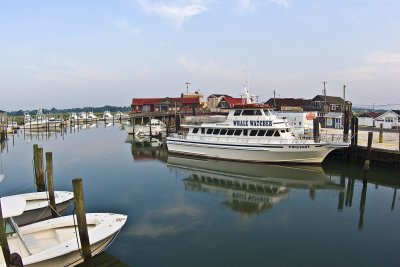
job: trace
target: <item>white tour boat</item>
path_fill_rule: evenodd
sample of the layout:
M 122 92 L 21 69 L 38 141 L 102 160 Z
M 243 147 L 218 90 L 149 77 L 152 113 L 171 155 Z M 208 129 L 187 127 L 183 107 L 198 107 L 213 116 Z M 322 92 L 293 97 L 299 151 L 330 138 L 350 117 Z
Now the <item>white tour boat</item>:
M 42 267 L 65 266 L 74 266 L 83 262 L 77 238 L 79 238 L 77 231 L 76 219 L 74 215 L 66 216 L 31 224 L 26 226 L 20 227 L 14 222 L 13 217 L 22 214 L 25 208 L 25 199 L 21 197 L 16 196 L 6 199 L 2 197 L 1 201 L 3 218 L 5 218 L 8 244 L 11 253 L 17 253 L 21 256 L 24 267 Z M 99 254 L 114 240 L 125 223 L 127 219 L 126 215 L 107 213 L 91 213 L 86 215 L 89 239 L 91 247 L 92 256 Z M 6 266 L 3 254 L 0 252 L 0 267 Z
M 48 192 L 34 192 L 32 193 L 27 193 L 16 195 L 2 197 L 5 198 L 12 198 L 16 196 L 24 198 L 26 202 L 26 205 L 24 211 L 20 216 L 14 217 L 14 221 L 20 226 L 47 219 L 51 218 L 52 214 L 50 205 L 49 200 Z M 61 214 L 72 205 L 73 197 L 74 197 L 73 192 L 63 191 L 55 191 L 54 193 L 57 213 Z
M 342 136 L 329 136 L 330 140 L 325 140 L 322 137 L 317 140 L 302 139 L 293 134 L 290 130 L 290 126 L 286 120 L 275 115 L 274 111 L 256 103 L 252 103 L 250 97 L 245 87 L 245 103 L 240 107 L 236 107 L 230 111 L 225 121 L 212 123 L 203 123 L 199 125 L 180 125 L 189 131 L 183 134 L 171 134 L 167 139 L 167 143 L 168 151 L 173 153 L 219 159 L 256 162 L 287 163 L 321 163 L 332 150 L 348 147 L 349 143 L 342 140 Z
M 166 124 L 161 121 L 157 119 L 151 119 L 150 122 L 149 122 L 144 125 L 137 125 L 133 126 L 129 124 L 125 124 L 124 127 L 128 134 L 133 134 L 139 136 L 150 136 L 150 132 L 152 136 L 159 136 L 160 134 L 165 136 L 166 130 L 167 129 Z M 151 133 L 150 130 L 150 126 L 151 128 Z

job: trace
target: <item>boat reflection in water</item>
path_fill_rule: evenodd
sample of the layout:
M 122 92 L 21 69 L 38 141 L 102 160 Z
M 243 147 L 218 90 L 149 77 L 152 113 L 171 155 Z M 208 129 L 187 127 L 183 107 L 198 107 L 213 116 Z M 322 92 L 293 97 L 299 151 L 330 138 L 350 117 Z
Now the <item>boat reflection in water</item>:
M 227 200 L 226 204 L 234 210 L 247 213 L 257 213 L 270 208 L 275 204 L 287 197 L 291 189 L 303 189 L 310 190 L 310 194 L 312 198 L 315 194 L 315 190 L 322 189 L 328 189 L 336 191 L 345 189 L 338 182 L 328 179 L 323 170 L 320 166 L 313 166 L 273 165 L 249 163 L 243 163 L 218 160 L 191 158 L 186 158 L 168 155 L 167 165 L 172 169 L 188 171 L 189 176 L 183 180 L 187 190 L 199 192 L 213 192 L 211 191 L 223 192 L 226 196 Z
M 132 156 L 134 161 L 142 161 L 155 160 L 159 160 L 165 163 L 167 158 L 168 153 L 161 139 L 152 137 L 151 139 L 149 136 L 141 136 L 143 137 L 132 135 L 128 135 L 124 143 L 131 143 L 131 148 Z

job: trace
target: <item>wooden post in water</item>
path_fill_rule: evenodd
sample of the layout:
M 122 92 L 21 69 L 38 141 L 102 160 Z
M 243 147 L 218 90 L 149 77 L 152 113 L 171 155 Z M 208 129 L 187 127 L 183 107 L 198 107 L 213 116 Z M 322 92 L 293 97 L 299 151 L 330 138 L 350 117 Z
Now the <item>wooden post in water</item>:
M 383 143 L 383 125 L 381 122 L 380 126 L 379 141 L 379 143 Z
M 373 132 L 368 132 L 368 144 L 366 152 L 364 166 L 364 170 L 363 181 L 366 182 L 367 178 L 367 174 L 369 170 L 370 164 L 371 153 L 371 149 L 373 137 Z
M 166 120 L 166 135 L 168 138 L 169 134 L 169 132 L 170 128 L 169 130 L 170 126 L 170 117 L 167 117 Z
M 54 189 L 53 169 L 52 156 L 52 152 L 46 152 L 46 165 L 47 181 L 49 198 L 50 206 L 51 208 L 52 218 L 54 218 L 58 217 L 55 200 Z
M 37 192 L 42 192 L 46 190 L 45 186 L 44 175 L 44 171 L 43 152 L 43 148 L 39 148 L 39 146 L 36 151 L 35 170 L 37 173 L 35 176 L 36 180 Z
M 351 153 L 351 161 L 353 165 L 355 162 L 355 135 L 356 137 L 355 128 L 355 118 L 351 118 L 351 151 L 350 149 Z
M 7 267 L 10 266 L 10 252 L 8 244 L 7 236 L 5 226 L 5 222 L 3 218 L 1 203 L 1 196 L 0 198 L 0 242 L 2 249 L 3 254 L 5 261 L 5 263 Z
M 84 203 L 84 197 L 82 183 L 82 178 L 76 178 L 72 180 L 74 196 L 74 201 L 78 226 L 80 240 L 82 252 L 83 256 L 84 264 L 91 267 L 93 266 L 92 257 L 90 246 L 89 236 L 88 234 L 86 217 Z
M 149 126 L 150 138 L 151 140 L 152 135 L 151 122 L 152 118 L 150 115 L 149 120 Z
M 319 142 L 319 118 L 318 120 L 317 118 L 313 120 L 313 134 L 315 142 Z
M 396 196 L 397 192 L 397 188 L 395 188 L 394 191 L 392 202 L 391 206 L 391 210 L 393 211 L 395 206 Z
M 364 216 L 365 206 L 367 190 L 367 183 L 364 179 L 363 184 L 363 186 L 360 201 L 360 205 L 359 209 L 360 213 L 358 227 L 359 230 L 362 230 L 363 226 Z

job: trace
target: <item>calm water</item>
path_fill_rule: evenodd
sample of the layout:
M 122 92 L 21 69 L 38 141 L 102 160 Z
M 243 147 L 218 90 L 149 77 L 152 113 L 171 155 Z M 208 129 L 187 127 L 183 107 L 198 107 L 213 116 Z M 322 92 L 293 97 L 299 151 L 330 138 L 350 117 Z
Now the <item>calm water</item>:
M 399 266 L 400 219 L 399 198 L 395 191 L 400 184 L 398 173 L 389 169 L 373 169 L 370 173 L 370 182 L 364 186 L 360 180 L 354 179 L 362 176 L 362 165 L 352 167 L 339 161 L 328 161 L 323 167 L 291 166 L 277 166 L 201 160 L 172 157 L 165 149 L 127 140 L 127 134 L 117 126 L 106 127 L 100 125 L 84 130 L 68 130 L 65 134 L 31 135 L 20 133 L 8 141 L 1 156 L 2 172 L 6 176 L 0 184 L 0 195 L 7 195 L 34 191 L 32 166 L 33 144 L 37 143 L 47 152 L 52 151 L 56 190 L 72 190 L 72 178 L 83 177 L 86 212 L 110 212 L 128 214 L 128 220 L 115 242 L 106 251 L 130 266 L 346 266 Z

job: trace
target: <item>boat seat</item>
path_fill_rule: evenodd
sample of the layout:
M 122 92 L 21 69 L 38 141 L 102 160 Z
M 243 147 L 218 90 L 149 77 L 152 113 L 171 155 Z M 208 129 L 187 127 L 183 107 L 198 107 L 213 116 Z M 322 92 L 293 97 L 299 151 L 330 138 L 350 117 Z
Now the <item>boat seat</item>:
M 41 251 L 41 249 L 38 242 L 37 241 L 34 237 L 28 235 L 23 237 L 23 240 L 30 253 L 33 254 L 37 253 Z

